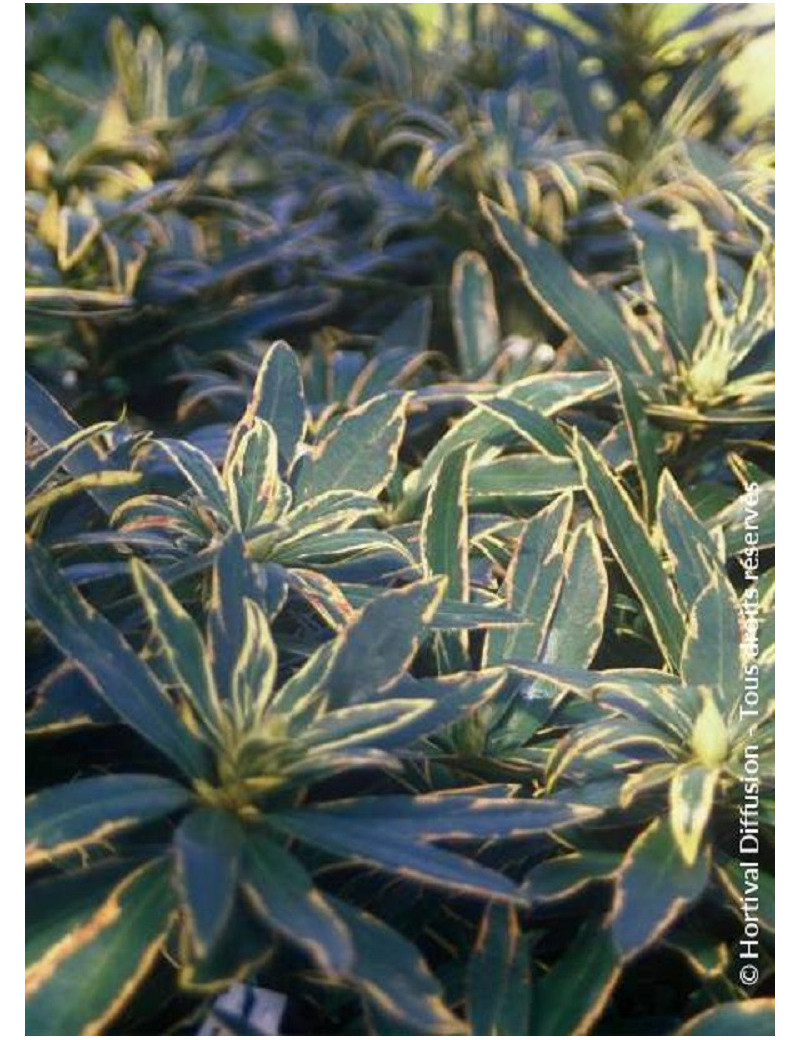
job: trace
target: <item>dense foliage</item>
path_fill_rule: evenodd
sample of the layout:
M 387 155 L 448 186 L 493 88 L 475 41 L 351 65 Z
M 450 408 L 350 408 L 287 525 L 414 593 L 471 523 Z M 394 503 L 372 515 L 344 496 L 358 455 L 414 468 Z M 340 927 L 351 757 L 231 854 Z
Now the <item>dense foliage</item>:
M 326 1035 L 773 1035 L 774 259 L 772 124 L 743 125 L 737 92 L 720 73 L 763 27 L 739 4 L 704 4 L 676 27 L 659 4 L 574 4 L 556 21 L 545 4 L 446 5 L 441 39 L 431 45 L 406 5 L 39 5 L 28 5 L 26 554 L 27 558 L 28 928 L 26 985 L 29 1035 L 190 1034 L 235 979 L 289 994 L 285 1030 Z M 747 878 L 740 864 L 740 808 L 757 798 L 760 845 Z M 739 974 L 746 925 L 758 932 L 757 980 Z

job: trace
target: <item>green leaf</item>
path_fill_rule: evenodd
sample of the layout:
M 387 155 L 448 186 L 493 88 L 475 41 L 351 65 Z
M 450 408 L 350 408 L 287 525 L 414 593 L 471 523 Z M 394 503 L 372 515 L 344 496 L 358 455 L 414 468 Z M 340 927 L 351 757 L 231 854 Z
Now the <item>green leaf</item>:
M 199 449 L 186 442 L 173 439 L 162 439 L 156 442 L 168 456 L 183 475 L 189 485 L 197 495 L 204 507 L 212 509 L 221 517 L 227 520 L 231 519 L 226 490 L 219 473 L 211 460 Z
M 612 368 L 612 372 L 618 391 L 626 427 L 633 450 L 639 479 L 641 485 L 643 514 L 646 524 L 651 526 L 655 518 L 659 476 L 661 471 L 661 463 L 657 452 L 658 440 L 647 416 L 641 397 L 632 382 L 622 370 Z
M 208 614 L 208 641 L 215 686 L 222 699 L 232 699 L 238 661 L 245 638 L 245 610 L 247 566 L 244 553 L 244 544 L 239 533 L 233 532 L 223 541 L 217 553 L 212 573 L 211 595 Z
M 683 1025 L 678 1035 L 713 1035 L 729 1037 L 734 1036 L 776 1036 L 775 1009 L 775 1002 L 773 998 L 764 997 L 719 1004 L 693 1017 Z
M 775 480 L 759 485 L 757 494 L 747 491 L 708 521 L 707 527 L 711 530 L 721 529 L 724 535 L 726 554 L 728 559 L 747 550 L 748 517 L 751 523 L 757 518 L 760 549 L 765 549 L 775 545 Z
M 225 928 L 213 947 L 204 957 L 198 957 L 192 947 L 188 929 L 183 929 L 179 935 L 181 959 L 179 981 L 181 988 L 205 993 L 226 990 L 236 981 L 244 981 L 253 974 L 260 964 L 272 955 L 275 948 L 274 935 L 256 919 L 241 894 L 237 898 L 233 911 Z
M 191 792 L 184 787 L 164 778 L 142 774 L 117 774 L 80 780 L 46 789 L 26 799 L 26 865 L 33 866 L 89 846 L 107 842 L 115 834 L 170 814 L 184 807 L 192 798 Z
M 663 569 L 661 561 L 648 536 L 644 523 L 634 508 L 627 493 L 589 442 L 576 433 L 576 448 L 586 491 L 603 525 L 608 543 L 626 576 L 640 596 L 644 610 L 668 664 L 676 670 L 679 666 L 685 631 L 685 625 L 679 608 L 675 591 Z
M 74 933 L 68 943 L 54 949 L 52 958 L 44 958 L 26 978 L 26 1035 L 64 1036 L 102 1035 L 107 1027 L 124 1008 L 157 958 L 176 909 L 175 896 L 170 883 L 168 864 L 162 860 L 152 861 L 128 876 L 81 929 Z
M 540 863 L 527 873 L 524 884 L 524 889 L 533 904 L 552 902 L 569 898 L 593 882 L 612 878 L 620 865 L 620 856 L 616 853 L 578 850 L 577 852 L 557 856 Z
M 270 555 L 272 561 L 288 567 L 322 566 L 336 562 L 361 558 L 370 554 L 383 555 L 397 562 L 398 567 L 411 563 L 409 555 L 400 542 L 388 531 L 371 528 L 362 528 L 350 530 L 313 532 L 301 534 L 296 537 L 279 543 Z
M 533 999 L 530 1035 L 547 1036 L 586 1036 L 605 1008 L 621 971 L 621 961 L 610 929 L 590 920 L 585 923 L 572 943 L 559 957 L 549 972 L 535 984 Z
M 605 126 L 606 114 L 593 95 L 591 87 L 591 79 L 582 73 L 580 56 L 571 43 L 569 37 L 563 38 L 556 37 L 554 55 L 560 97 L 565 108 L 576 137 L 584 141 L 603 142 L 606 134 Z
M 273 692 L 278 666 L 278 657 L 267 616 L 254 601 L 247 598 L 244 602 L 245 614 L 245 623 L 242 641 L 234 668 L 231 691 L 234 703 L 241 714 L 245 711 L 245 705 L 255 718 L 269 701 Z
M 250 828 L 247 834 L 242 881 L 247 898 L 259 918 L 288 939 L 304 948 L 324 971 L 341 975 L 351 966 L 353 959 L 353 944 L 347 928 L 327 898 L 318 890 L 300 862 L 265 833 Z
M 112 429 L 114 424 L 110 422 L 102 422 L 83 429 L 79 429 L 43 452 L 32 461 L 26 464 L 25 487 L 26 498 L 37 491 L 57 474 L 58 470 L 65 467 L 73 455 L 103 433 Z
M 556 606 L 548 626 L 545 640 L 541 650 L 541 659 L 545 662 L 576 668 L 589 667 L 603 636 L 604 618 L 608 596 L 608 580 L 600 546 L 591 522 L 587 521 L 570 533 L 563 559 L 563 577 Z
M 739 603 L 734 591 L 720 569 L 715 568 L 709 583 L 700 594 L 692 607 L 681 659 L 681 676 L 686 685 L 707 685 L 716 688 L 722 697 L 721 709 L 726 710 L 737 704 L 741 695 L 741 639 L 739 625 Z
M 707 528 L 694 513 L 670 472 L 664 469 L 659 482 L 657 511 L 659 524 L 674 571 L 675 584 L 687 613 L 708 583 L 710 567 L 717 558 L 717 548 Z
M 362 495 L 346 490 L 333 490 L 302 503 L 283 518 L 286 531 L 282 535 L 287 541 L 331 530 L 342 530 L 352 525 L 356 520 L 370 516 L 378 511 L 379 505 L 373 496 Z M 257 545 L 258 535 L 252 544 Z
M 716 290 L 716 286 L 709 286 L 708 260 L 696 241 L 694 232 L 673 229 L 664 225 L 658 228 L 650 226 L 635 228 L 643 272 L 654 305 L 662 316 L 666 337 L 674 353 L 686 362 L 690 361 L 709 315 L 707 292 Z
M 709 864 L 708 855 L 699 856 L 691 866 L 685 862 L 668 822 L 657 818 L 642 832 L 628 849 L 618 877 L 613 904 L 610 913 L 610 923 L 614 938 L 623 956 L 629 958 L 662 937 L 689 905 L 701 896 L 708 882 Z
M 384 815 L 382 806 L 369 804 L 370 815 L 365 818 L 350 819 L 341 812 L 327 812 L 320 809 L 269 814 L 269 822 L 291 836 L 345 859 L 367 863 L 408 880 L 454 890 L 461 894 L 515 901 L 520 901 L 514 883 L 500 874 L 452 852 L 416 843 L 408 835 L 396 832 L 393 819 Z
M 536 450 L 559 457 L 569 456 L 571 448 L 568 438 L 554 422 L 546 417 L 542 413 L 511 397 L 503 398 L 498 395 L 492 398 L 474 400 L 475 405 L 508 426 L 518 436 L 520 440 L 529 444 Z
M 405 428 L 405 394 L 388 393 L 371 399 L 348 412 L 331 433 L 298 461 L 293 480 L 297 502 L 303 502 L 329 491 L 345 489 L 372 495 L 379 494 L 392 477 L 397 463 L 397 456 Z
M 73 438 L 80 438 L 84 432 L 81 428 L 55 399 L 30 373 L 25 373 L 25 426 L 32 431 L 40 442 L 48 448 L 53 449 L 68 442 L 74 443 Z M 97 471 L 103 464 L 103 457 L 97 446 L 88 441 L 79 445 L 76 450 L 70 450 L 64 461 L 65 470 L 72 476 L 85 476 Z M 107 514 L 128 497 L 128 492 L 99 487 L 88 491 L 101 510 Z
M 380 747 L 386 743 L 393 744 L 392 735 L 397 731 L 405 732 L 410 724 L 419 723 L 435 702 L 426 699 L 394 698 L 388 696 L 380 701 L 352 706 L 328 712 L 309 724 L 302 720 L 301 731 L 303 742 L 316 750 L 339 750 L 361 746 L 366 747 Z
M 239 530 L 247 534 L 259 525 L 270 523 L 280 519 L 288 508 L 291 498 L 291 490 L 280 478 L 278 466 L 278 442 L 274 431 L 268 423 L 255 417 L 243 431 L 225 469 L 225 482 L 233 518 Z
M 137 471 L 104 469 L 104 470 L 76 477 L 49 488 L 27 499 L 25 505 L 25 519 L 29 520 L 58 503 L 80 492 L 105 488 L 134 485 L 141 481 L 143 475 Z
M 210 662 L 200 632 L 192 619 L 179 603 L 169 587 L 150 567 L 138 560 L 132 560 L 131 568 L 135 586 L 145 608 L 148 620 L 158 638 L 161 650 L 175 683 L 181 687 L 188 703 L 199 708 L 206 720 L 214 719 L 218 706 L 218 699 Z
M 472 455 L 472 446 L 465 446 L 446 457 L 430 489 L 420 528 L 420 555 L 425 577 L 446 577 L 445 591 L 449 599 L 458 602 L 468 602 L 470 587 L 469 564 L 469 534 L 467 497 L 469 468 Z M 434 644 L 439 665 L 439 671 L 445 673 L 458 670 L 469 665 L 467 633 L 436 635 Z
M 331 898 L 331 902 L 341 919 L 347 924 L 356 957 L 348 977 L 360 991 L 365 1002 L 393 1020 L 414 1029 L 414 1035 L 447 1035 L 463 1032 L 462 1024 L 451 1014 L 444 1002 L 441 987 L 431 972 L 415 945 L 374 917 L 339 900 Z
M 608 373 L 559 372 L 535 375 L 515 382 L 493 395 L 482 398 L 482 402 L 511 400 L 547 417 L 583 402 L 595 399 L 607 393 L 613 385 Z M 408 477 L 407 489 L 412 501 L 426 490 L 435 476 L 445 456 L 465 444 L 476 443 L 481 451 L 494 447 L 503 447 L 514 444 L 520 437 L 506 416 L 493 415 L 484 408 L 476 407 L 460 420 L 432 447 L 420 469 Z
M 52 956 L 55 949 L 70 942 L 94 915 L 131 866 L 117 859 L 79 868 L 69 873 L 58 873 L 26 886 L 26 907 L 25 954 L 26 972 L 37 973 L 42 960 Z
M 503 590 L 508 608 L 525 619 L 523 623 L 507 628 L 490 630 L 487 634 L 484 655 L 484 666 L 491 666 L 510 660 L 537 659 L 554 609 L 563 571 L 564 543 L 572 510 L 572 495 L 564 494 L 528 522 L 520 537 L 505 579 Z
M 232 913 L 238 880 L 242 840 L 242 833 L 237 818 L 230 812 L 209 808 L 200 808 L 185 817 L 175 833 L 174 842 L 178 881 L 194 951 L 202 957 L 212 948 L 220 937 Z
M 500 329 L 491 274 L 483 257 L 476 252 L 465 252 L 458 257 L 454 265 L 450 295 L 454 329 L 461 373 L 467 379 L 480 378 L 496 357 L 500 348 Z
M 498 459 L 474 465 L 470 472 L 469 487 L 469 503 L 473 507 L 491 508 L 496 499 L 527 501 L 534 501 L 554 496 L 566 491 L 578 489 L 582 484 L 578 469 L 572 460 L 548 456 L 526 455 L 509 455 Z
M 204 776 L 207 765 L 205 751 L 183 724 L 169 700 L 151 673 L 114 627 L 84 600 L 67 581 L 44 550 L 30 541 L 26 548 L 26 610 L 37 619 L 60 650 L 80 667 L 115 713 L 150 743 L 164 753 L 191 777 Z
M 719 770 L 703 765 L 686 764 L 679 767 L 672 777 L 669 791 L 670 823 L 673 836 L 685 863 L 690 867 L 696 862 L 708 820 L 711 814 Z
M 501 246 L 517 269 L 525 287 L 556 324 L 566 332 L 573 334 L 592 357 L 601 363 L 610 360 L 627 371 L 642 371 L 645 366 L 632 345 L 628 327 L 617 309 L 579 274 L 567 264 L 560 252 L 543 238 L 537 236 L 511 218 L 496 204 L 482 197 L 481 208 Z
M 49 673 L 37 686 L 35 703 L 25 716 L 26 733 L 30 735 L 44 735 L 86 726 L 112 725 L 117 722 L 117 716 L 98 695 L 82 671 L 65 661 L 61 666 Z
M 467 499 L 467 485 L 472 446 L 466 445 L 445 458 L 430 489 L 420 528 L 420 555 L 426 577 L 444 576 L 448 579 L 444 589 L 449 600 L 467 601 L 469 596 L 469 541 Z
M 473 1036 L 527 1036 L 531 1001 L 530 950 L 529 937 L 521 933 L 517 913 L 513 908 L 490 905 L 484 913 L 479 933 L 467 967 L 466 978 L 466 998 L 468 1014 Z
M 379 698 L 383 689 L 407 669 L 413 658 L 429 618 L 433 613 L 443 591 L 441 581 L 424 581 L 384 593 L 366 605 L 354 623 L 337 637 L 330 665 L 321 686 L 328 695 L 331 706 L 354 705 Z
M 396 838 L 411 841 L 429 841 L 447 839 L 499 839 L 541 833 L 569 826 L 596 815 L 595 811 L 576 803 L 535 798 L 513 798 L 498 797 L 496 788 L 483 789 L 479 787 L 467 792 L 442 791 L 420 796 L 388 795 L 329 802 L 301 811 L 281 812 L 280 819 L 294 821 L 301 816 L 311 829 L 314 820 L 323 820 L 333 828 L 348 825 L 381 831 L 390 831 Z
M 289 345 L 281 340 L 270 345 L 261 361 L 250 401 L 244 419 L 257 418 L 265 421 L 275 432 L 282 472 L 286 472 L 293 460 L 298 446 L 303 438 L 306 422 L 306 412 L 301 369 L 296 355 Z
M 478 629 L 486 627 L 510 625 L 520 620 L 515 613 L 491 604 L 455 602 L 445 597 L 439 601 L 434 614 L 427 623 L 428 628 L 435 630 L 470 629 Z M 341 591 L 350 605 L 358 609 L 375 599 L 376 591 L 373 586 L 342 584 Z

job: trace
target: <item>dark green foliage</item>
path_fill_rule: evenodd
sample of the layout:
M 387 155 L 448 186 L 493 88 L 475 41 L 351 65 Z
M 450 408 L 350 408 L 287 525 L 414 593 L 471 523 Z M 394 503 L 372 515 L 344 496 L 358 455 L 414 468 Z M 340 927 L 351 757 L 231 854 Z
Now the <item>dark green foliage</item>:
M 428 40 L 405 5 L 98 5 L 30 5 L 28 50 L 26 470 L 28 1033 L 42 1035 L 187 1033 L 234 980 L 287 993 L 293 1031 L 325 1035 L 772 1035 L 774 934 L 774 260 L 770 126 L 741 127 L 736 93 L 718 73 L 763 27 L 742 27 L 738 5 L 705 5 L 668 34 L 659 4 L 575 4 L 557 21 L 540 4 L 442 5 L 443 47 Z M 744 777 L 758 754 L 760 985 L 743 983 L 736 954 L 744 923 L 737 837 Z M 244 1036 L 254 1028 L 237 1015 L 229 1026 Z

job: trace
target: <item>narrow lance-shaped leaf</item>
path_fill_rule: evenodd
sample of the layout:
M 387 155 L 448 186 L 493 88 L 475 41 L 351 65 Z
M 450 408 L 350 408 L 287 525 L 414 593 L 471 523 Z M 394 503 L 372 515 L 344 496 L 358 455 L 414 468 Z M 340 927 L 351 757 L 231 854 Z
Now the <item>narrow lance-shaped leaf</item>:
M 376 495 L 383 489 L 391 478 L 397 463 L 397 456 L 405 427 L 405 394 L 388 393 L 368 401 L 349 412 L 328 436 L 298 461 L 293 479 L 296 501 L 302 502 L 331 490 L 344 489 Z
M 181 721 L 176 711 L 152 674 L 114 627 L 82 598 L 63 576 L 44 549 L 30 541 L 26 548 L 26 608 L 42 625 L 55 644 L 86 673 L 99 693 L 119 717 L 139 733 L 142 737 L 169 757 L 190 777 L 203 776 L 208 768 L 204 750 Z
M 721 700 L 720 708 L 726 712 L 737 704 L 741 695 L 742 642 L 739 625 L 739 604 L 734 591 L 720 569 L 715 567 L 708 585 L 700 594 L 692 607 L 681 660 L 681 675 L 685 685 L 707 685 L 715 688 Z
M 253 600 L 247 598 L 244 603 L 245 611 L 245 623 L 242 641 L 234 668 L 231 689 L 233 699 L 242 718 L 246 717 L 249 710 L 256 716 L 265 707 L 272 695 L 277 671 L 277 653 L 267 616 Z
M 554 611 L 549 621 L 537 664 L 552 664 L 568 669 L 586 668 L 591 664 L 603 636 L 605 615 L 608 597 L 608 580 L 600 546 L 591 521 L 587 521 L 570 534 L 563 558 L 563 575 Z M 559 691 L 559 683 L 552 683 L 543 678 L 530 685 L 525 700 L 517 704 L 516 713 L 528 711 L 529 699 L 537 696 L 551 696 Z
M 371 746 L 390 750 L 408 747 L 420 737 L 433 734 L 456 722 L 467 718 L 470 713 L 483 704 L 490 702 L 504 682 L 504 673 L 500 669 L 475 672 L 466 672 L 414 681 L 412 689 L 421 697 L 425 697 L 426 709 L 405 713 L 402 719 L 369 739 Z
M 326 897 L 316 888 L 301 863 L 265 832 L 251 828 L 247 835 L 242 880 L 246 896 L 258 917 L 281 934 L 306 950 L 323 970 L 341 975 L 353 962 L 353 944 L 347 928 Z
M 504 876 L 469 859 L 434 846 L 423 845 L 395 832 L 392 826 L 379 826 L 377 820 L 386 821 L 377 815 L 382 810 L 371 805 L 373 820 L 363 819 L 350 820 L 340 814 L 306 811 L 271 813 L 268 822 L 292 837 L 345 859 L 364 862 L 412 881 L 455 890 L 464 894 L 520 902 L 515 884 Z
M 25 507 L 25 519 L 29 520 L 46 509 L 80 492 L 105 488 L 135 485 L 141 481 L 143 475 L 137 471 L 105 469 L 100 471 L 73 478 L 43 491 L 26 500 Z
M 562 496 L 531 519 L 521 534 L 504 582 L 504 590 L 508 608 L 523 617 L 524 623 L 507 628 L 492 630 L 487 633 L 483 663 L 488 667 L 512 659 L 537 659 L 555 603 L 563 572 L 563 548 L 572 507 L 571 495 Z
M 447 578 L 445 593 L 450 601 L 467 601 L 469 592 L 469 560 L 467 494 L 468 475 L 473 446 L 468 445 L 454 452 L 445 459 L 430 490 L 420 529 L 420 551 L 423 567 L 427 577 L 443 576 Z
M 413 658 L 429 617 L 433 614 L 443 591 L 442 580 L 416 582 L 404 588 L 384 593 L 363 608 L 356 622 L 337 637 L 332 658 L 319 693 L 326 692 L 332 706 L 361 703 L 378 698 L 383 688 L 405 671 Z
M 225 469 L 225 483 L 234 521 L 241 531 L 247 533 L 260 524 L 270 523 L 280 518 L 289 506 L 291 495 L 290 489 L 280 478 L 278 464 L 278 442 L 272 427 L 263 420 L 257 418 L 252 420 L 239 439 L 237 447 Z
M 636 839 L 628 850 L 618 876 L 613 904 L 609 913 L 609 921 L 613 935 L 623 956 L 629 958 L 661 937 L 687 907 L 701 895 L 708 881 L 709 859 L 705 854 L 698 857 L 693 864 L 686 863 L 676 842 L 669 823 L 662 819 L 655 819 Z
M 39 975 L 48 963 L 56 959 L 57 952 L 75 938 L 103 904 L 113 890 L 130 870 L 130 865 L 117 858 L 89 865 L 82 865 L 73 870 L 50 873 L 43 878 L 26 885 L 25 896 L 25 959 L 26 981 Z
M 657 511 L 659 527 L 664 539 L 666 548 L 673 565 L 675 583 L 686 612 L 690 609 L 709 581 L 709 566 L 717 559 L 717 546 L 707 528 L 697 517 L 689 505 L 669 470 L 664 469 L 659 482 Z
M 360 991 L 365 1002 L 393 1021 L 403 1023 L 406 1029 L 412 1028 L 421 1035 L 447 1035 L 463 1032 L 462 1025 L 451 1013 L 444 1002 L 441 986 L 429 969 L 418 949 L 410 942 L 378 919 L 339 900 L 331 898 L 330 903 L 347 926 L 356 955 L 348 977 Z
M 569 898 L 593 882 L 609 879 L 616 873 L 620 862 L 620 854 L 613 852 L 598 852 L 590 850 L 559 855 L 538 864 L 527 875 L 523 886 L 533 904 L 552 902 Z
M 84 779 L 46 789 L 29 797 L 26 802 L 26 865 L 33 866 L 90 846 L 108 842 L 116 834 L 167 815 L 183 808 L 191 801 L 192 795 L 188 789 L 165 778 L 142 774 L 115 774 Z
M 601 397 L 612 388 L 611 376 L 604 372 L 559 372 L 539 374 L 517 381 L 499 391 L 494 397 L 484 399 L 510 400 L 547 417 L 583 402 Z M 444 436 L 433 446 L 419 470 L 411 474 L 407 482 L 407 491 L 413 501 L 428 488 L 445 456 L 464 444 L 477 443 L 481 452 L 484 448 L 506 446 L 514 443 L 520 436 L 506 415 L 493 415 L 488 410 L 476 407 L 452 426 Z
M 227 811 L 201 807 L 185 817 L 175 834 L 174 843 L 178 883 L 195 952 L 202 957 L 212 948 L 222 933 L 232 913 L 238 880 L 242 841 L 241 827 L 235 816 Z
M 481 255 L 473 252 L 465 252 L 459 256 L 454 266 L 451 288 L 451 303 L 455 335 L 458 349 L 461 372 L 466 379 L 475 379 L 483 374 L 498 354 L 500 346 L 500 330 L 492 280 L 487 264 Z
M 282 472 L 286 471 L 293 460 L 298 446 L 302 439 L 306 422 L 306 412 L 301 369 L 296 355 L 289 345 L 282 341 L 277 341 L 268 348 L 261 362 L 249 404 L 244 419 L 258 418 L 268 423 L 275 432 Z
M 688 362 L 700 337 L 709 312 L 707 292 L 716 291 L 716 286 L 709 286 L 707 257 L 692 238 L 692 232 L 670 228 L 658 229 L 649 226 L 634 228 L 644 276 L 651 293 L 652 302 L 661 315 L 669 344 L 677 355 Z
M 498 500 L 537 502 L 580 487 L 581 480 L 578 468 L 572 460 L 542 455 L 520 455 L 509 455 L 474 466 L 470 473 L 469 496 L 470 504 L 477 508 Z
M 660 559 L 648 536 L 644 523 L 633 506 L 627 494 L 598 453 L 583 437 L 576 433 L 576 448 L 586 491 L 603 525 L 609 545 L 631 584 L 638 593 L 654 634 L 669 665 L 676 670 L 679 666 L 685 631 L 685 624 L 679 608 L 675 592 L 664 570 Z
M 510 218 L 504 210 L 486 198 L 481 198 L 481 207 L 499 243 L 516 267 L 525 287 L 554 321 L 566 332 L 573 333 L 590 355 L 599 361 L 609 360 L 629 371 L 641 371 L 643 366 L 633 347 L 625 321 L 615 307 L 567 264 L 560 253 L 550 244 Z
M 478 936 L 467 967 L 466 986 L 467 1007 L 473 1036 L 527 1036 L 532 992 L 530 974 L 530 946 L 529 937 L 521 933 L 517 912 L 513 908 L 489 905 L 484 914 Z
M 81 428 L 55 399 L 30 373 L 25 373 L 25 424 L 43 445 L 51 449 L 68 441 L 74 444 L 73 437 L 81 438 Z M 97 446 L 90 440 L 81 444 L 63 460 L 65 468 L 70 475 L 77 477 L 95 472 L 102 463 L 102 456 Z M 91 490 L 90 494 L 102 511 L 108 514 L 129 495 L 126 491 L 116 491 L 110 488 L 99 487 Z
M 521 440 L 533 446 L 535 450 L 559 457 L 568 457 L 571 450 L 570 441 L 553 421 L 527 405 L 510 397 L 503 398 L 498 395 L 487 399 L 479 399 L 475 401 L 476 406 L 508 426 Z
M 84 429 L 78 429 L 68 437 L 49 448 L 26 465 L 26 478 L 25 495 L 29 496 L 38 490 L 61 468 L 66 466 L 72 456 L 82 448 L 86 447 L 90 442 L 113 427 L 112 422 L 103 422 Z
M 245 636 L 246 562 L 244 552 L 244 543 L 238 533 L 232 533 L 223 542 L 217 554 L 212 574 L 212 586 L 207 625 L 212 667 L 216 688 L 220 696 L 227 699 L 232 697 L 236 665 Z
M 564 575 L 555 609 L 549 624 L 541 656 L 542 661 L 574 668 L 589 667 L 602 638 L 605 612 L 608 598 L 608 580 L 599 542 L 591 523 L 586 521 L 570 534 L 564 556 Z
M 600 142 L 604 141 L 606 115 L 592 91 L 592 80 L 582 73 L 581 60 L 568 35 L 562 38 L 556 38 L 553 54 L 553 61 L 558 79 L 560 97 L 577 138 L 586 141 Z
M 33 706 L 26 712 L 25 723 L 26 732 L 33 735 L 60 732 L 79 727 L 113 725 L 118 717 L 100 697 L 83 672 L 72 664 L 65 662 L 46 676 L 38 685 Z
M 597 811 L 580 804 L 558 800 L 498 797 L 496 788 L 483 789 L 479 787 L 467 793 L 446 791 L 420 796 L 390 795 L 352 799 L 325 803 L 305 810 L 280 812 L 280 819 L 326 820 L 332 825 L 349 823 L 390 831 L 398 837 L 410 841 L 430 841 L 444 839 L 498 839 L 546 832 L 569 826 L 597 815 Z
M 199 449 L 184 441 L 173 439 L 163 439 L 156 442 L 170 458 L 199 498 L 204 507 L 214 509 L 223 519 L 230 519 L 230 511 L 225 488 L 221 478 L 210 458 Z
M 174 892 L 170 883 L 168 864 L 161 859 L 147 864 L 127 877 L 72 939 L 58 948 L 52 958 L 44 958 L 26 980 L 26 1031 L 28 1035 L 59 1035 L 64 1036 L 101 1035 L 129 1001 L 158 956 L 165 936 L 176 911 Z
M 466 446 L 446 457 L 430 489 L 420 528 L 420 555 L 426 577 L 444 576 L 446 580 L 445 593 L 448 599 L 457 602 L 469 602 L 469 539 L 467 499 L 469 472 L 473 446 Z M 435 636 L 435 646 L 439 660 L 441 672 L 453 672 L 468 666 L 468 637 L 466 632 Z
M 444 597 L 438 604 L 435 612 L 428 622 L 430 629 L 443 630 L 464 628 L 469 629 L 509 625 L 520 619 L 514 613 L 492 603 L 460 603 L 451 601 Z M 349 604 L 356 609 L 363 606 L 375 598 L 375 590 L 372 586 L 346 584 L 341 587 L 341 591 Z
M 621 971 L 619 953 L 610 929 L 590 919 L 583 926 L 574 940 L 546 975 L 536 982 L 533 997 L 530 1036 L 586 1036 L 605 1008 Z
M 161 651 L 172 673 L 175 683 L 181 687 L 187 703 L 200 712 L 206 721 L 213 719 L 218 709 L 218 698 L 210 663 L 200 632 L 192 619 L 180 604 L 169 587 L 150 567 L 138 560 L 132 560 L 131 567 L 134 582 L 152 628 L 158 637 Z
M 625 423 L 633 449 L 639 480 L 641 485 L 643 514 L 647 525 L 651 526 L 655 517 L 658 483 L 661 465 L 657 452 L 657 438 L 648 418 L 642 401 L 635 387 L 624 371 L 614 368 L 612 370 L 622 407 Z
M 685 863 L 690 867 L 696 862 L 705 831 L 713 806 L 713 800 L 719 770 L 704 765 L 684 764 L 677 769 L 672 778 L 669 791 L 670 823 L 673 835 Z

